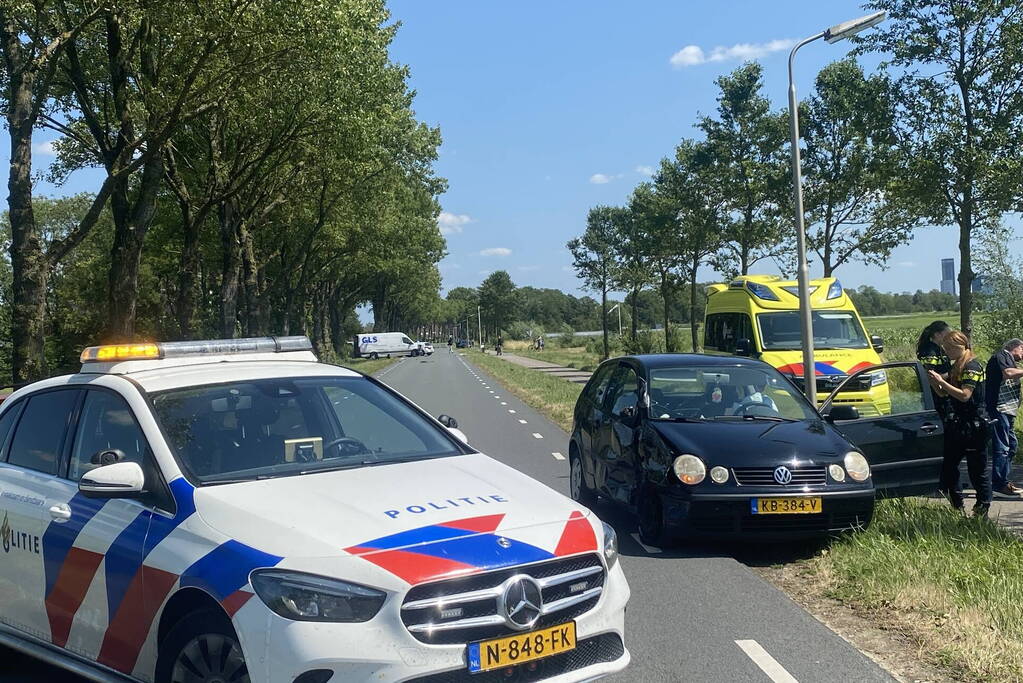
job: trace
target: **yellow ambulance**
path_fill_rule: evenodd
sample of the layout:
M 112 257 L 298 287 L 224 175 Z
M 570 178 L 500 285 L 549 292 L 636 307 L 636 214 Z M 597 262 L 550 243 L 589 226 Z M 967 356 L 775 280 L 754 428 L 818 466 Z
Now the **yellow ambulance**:
M 763 360 L 791 378 L 800 387 L 804 381 L 798 291 L 798 283 L 775 276 L 749 275 L 737 277 L 730 282 L 708 286 L 703 346 L 707 353 L 750 356 Z M 883 345 L 881 337 L 867 335 L 857 309 L 836 278 L 820 278 L 810 282 L 815 369 L 818 397 L 821 402 L 848 376 L 870 366 L 880 364 Z M 885 371 L 879 370 L 861 376 L 857 386 L 844 389 L 833 403 L 854 405 L 862 416 L 891 414 L 891 400 Z

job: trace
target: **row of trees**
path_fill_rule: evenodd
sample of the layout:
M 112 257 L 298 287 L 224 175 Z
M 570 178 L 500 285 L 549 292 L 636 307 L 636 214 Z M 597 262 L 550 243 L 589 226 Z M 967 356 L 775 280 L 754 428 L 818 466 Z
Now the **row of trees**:
M 9 211 L 3 228 L 9 232 L 9 270 L 0 283 L 13 381 L 32 380 L 69 363 L 82 343 L 134 339 L 308 333 L 321 351 L 339 350 L 355 327 L 354 306 L 369 301 L 379 322 L 414 318 L 439 297 L 438 263 L 445 244 L 436 226 L 437 196 L 446 186 L 432 171 L 440 133 L 415 120 L 405 67 L 389 61 L 388 49 L 395 32 L 382 0 L 311 0 L 297 4 L 263 0 L 212 0 L 156 3 L 145 0 L 0 0 L 0 47 L 3 53 L 3 108 L 11 143 Z M 80 169 L 99 168 L 102 179 L 96 193 L 56 200 L 33 197 L 33 146 L 40 128 L 59 133 L 49 179 L 59 184 Z
M 879 73 L 867 76 L 852 56 L 829 65 L 818 74 L 811 97 L 800 103 L 805 206 L 809 245 L 825 277 L 853 261 L 884 267 L 892 251 L 925 225 L 955 225 L 959 229 L 961 326 L 971 328 L 972 241 L 982 232 L 1003 230 L 1002 216 L 1023 206 L 1023 4 L 1006 0 L 874 0 L 865 7 L 889 12 L 888 22 L 858 40 L 857 52 L 879 52 L 885 59 Z M 666 328 L 672 306 L 683 289 L 689 292 L 689 321 L 699 320 L 697 272 L 707 266 L 726 276 L 746 274 L 763 261 L 773 260 L 783 272 L 791 271 L 795 253 L 787 128 L 788 111 L 773 111 L 763 89 L 761 66 L 753 61 L 718 79 L 718 105 L 714 116 L 701 116 L 696 125 L 701 138 L 682 140 L 671 157 L 662 160 L 652 181 L 638 186 L 625 207 L 598 206 L 590 210 L 584 234 L 568 243 L 579 279 L 606 302 L 609 291 L 626 291 L 635 302 L 640 292 L 651 288 L 659 292 Z

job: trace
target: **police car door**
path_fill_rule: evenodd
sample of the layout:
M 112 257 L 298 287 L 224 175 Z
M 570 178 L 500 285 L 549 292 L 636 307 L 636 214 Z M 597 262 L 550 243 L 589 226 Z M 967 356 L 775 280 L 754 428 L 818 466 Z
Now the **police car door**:
M 51 497 L 51 487 L 57 475 L 66 443 L 67 428 L 77 407 L 81 392 L 77 389 L 59 388 L 36 393 L 19 402 L 21 413 L 14 428 L 6 454 L 6 462 L 0 466 L 0 500 L 3 555 L 0 561 L 2 607 L 0 617 L 15 627 L 42 639 L 48 639 L 50 629 L 43 605 L 43 593 L 49 566 L 44 531 L 48 519 L 63 519 L 64 511 Z
M 140 576 L 144 540 L 150 524 L 150 511 L 140 500 L 89 498 L 79 492 L 78 485 L 83 474 L 101 465 L 119 461 L 130 461 L 145 466 L 147 443 L 129 406 L 121 396 L 112 390 L 91 387 L 86 393 L 70 444 L 65 475 L 53 483 L 51 500 L 63 504 L 70 514 L 68 521 L 51 521 L 44 534 L 48 562 L 44 604 L 53 643 L 128 674 L 149 627 L 131 615 L 146 615 Z
M 845 391 L 858 392 L 869 386 L 871 410 L 880 413 L 851 420 L 835 420 L 833 425 L 863 452 L 870 463 L 875 489 L 880 497 L 896 497 L 928 493 L 937 490 L 943 451 L 943 434 L 942 423 L 936 411 L 923 367 L 917 362 L 894 362 L 869 367 L 852 375 L 836 388 L 821 406 L 821 414 L 828 415 L 833 406 L 852 405 L 857 403 L 843 403 L 842 395 Z

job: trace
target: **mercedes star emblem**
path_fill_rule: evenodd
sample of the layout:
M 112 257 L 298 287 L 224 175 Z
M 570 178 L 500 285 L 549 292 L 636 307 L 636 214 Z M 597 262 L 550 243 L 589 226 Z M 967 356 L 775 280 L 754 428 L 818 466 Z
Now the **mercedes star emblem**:
M 792 473 L 786 466 L 779 466 L 774 470 L 773 475 L 776 482 L 781 485 L 788 485 L 792 480 Z
M 506 623 L 510 627 L 517 630 L 526 630 L 534 626 L 541 615 L 543 602 L 541 589 L 537 581 L 531 576 L 521 574 L 509 578 L 503 585 L 503 592 L 500 602 L 500 612 Z

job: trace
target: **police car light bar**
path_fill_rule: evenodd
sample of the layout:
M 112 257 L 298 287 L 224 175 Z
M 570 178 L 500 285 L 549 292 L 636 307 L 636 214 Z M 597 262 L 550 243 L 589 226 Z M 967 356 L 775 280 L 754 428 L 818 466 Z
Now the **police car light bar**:
M 314 348 L 307 336 L 288 336 L 213 340 L 205 340 L 153 343 L 142 343 L 96 346 L 85 348 L 80 357 L 81 363 L 98 362 L 110 362 L 134 360 L 154 360 L 192 356 L 267 353 L 279 353 L 301 351 L 310 351 Z

